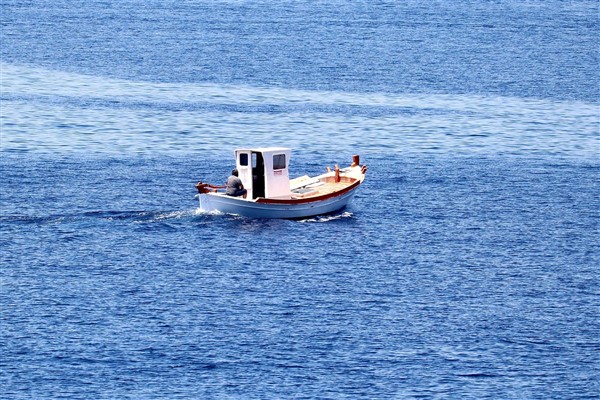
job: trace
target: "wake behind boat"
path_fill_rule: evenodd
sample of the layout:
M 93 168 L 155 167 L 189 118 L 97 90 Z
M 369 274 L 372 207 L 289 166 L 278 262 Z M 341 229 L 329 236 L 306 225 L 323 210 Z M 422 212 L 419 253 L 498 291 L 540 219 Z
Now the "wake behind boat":
M 200 182 L 196 185 L 201 209 L 258 218 L 279 218 L 288 219 L 303 218 L 335 212 L 345 207 L 365 178 L 367 167 L 359 165 L 359 155 L 353 156 L 353 162 L 349 167 L 341 169 L 336 165 L 334 169 L 328 168 L 326 173 L 313 177 L 306 175 L 289 180 L 289 164 L 291 148 L 273 148 L 235 149 L 236 167 L 241 181 L 247 193 L 245 198 L 231 196 L 222 191 L 226 187 Z

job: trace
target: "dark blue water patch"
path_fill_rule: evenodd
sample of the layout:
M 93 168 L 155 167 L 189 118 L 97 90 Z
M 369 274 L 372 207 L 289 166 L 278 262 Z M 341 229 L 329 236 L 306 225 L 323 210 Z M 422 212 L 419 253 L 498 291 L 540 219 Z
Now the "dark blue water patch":
M 73 160 L 28 154 L 2 156 L 3 183 L 1 232 L 3 335 L 3 368 L 12 378 L 0 381 L 5 396 L 142 397 L 318 397 L 470 396 L 479 398 L 516 397 L 585 397 L 595 394 L 595 355 L 598 349 L 596 307 L 599 262 L 597 165 L 554 159 L 450 157 L 373 157 L 366 160 L 371 166 L 367 180 L 349 207 L 338 215 L 301 221 L 255 220 L 227 215 L 209 215 L 196 212 L 193 170 L 220 162 L 218 158 L 191 159 L 186 157 L 145 158 L 85 157 Z M 314 161 L 300 155 L 298 168 L 312 169 Z M 146 181 L 141 192 L 131 186 L 136 181 Z
M 506 1 L 493 4 L 478 2 L 439 4 L 423 4 L 419 2 L 352 4 L 341 2 L 304 5 L 265 1 L 255 4 L 200 2 L 166 6 L 161 2 L 153 1 L 139 7 L 119 2 L 85 2 L 73 8 L 70 3 L 56 2 L 51 5 L 8 1 L 3 3 L 2 59 L 7 62 L 102 76 L 158 82 L 202 82 L 354 92 L 489 94 L 529 97 L 599 101 L 600 87 L 589 77 L 598 76 L 596 44 L 598 25 L 596 3 L 592 1 L 529 3 Z
M 80 4 L 3 1 L 0 57 L 11 68 L 1 100 L 7 105 L 0 162 L 0 330 L 0 393 L 3 398 L 402 398 L 425 397 L 513 398 L 591 398 L 598 395 L 598 355 L 599 167 L 594 151 L 592 105 L 599 100 L 597 45 L 597 4 L 593 1 L 528 3 L 510 1 L 449 4 L 397 3 L 188 3 L 88 1 Z M 289 139 L 291 113 L 319 128 L 302 135 L 294 161 L 295 172 L 322 173 L 325 165 L 358 151 L 370 167 L 366 181 L 348 208 L 336 214 L 299 221 L 259 220 L 198 212 L 194 184 L 199 179 L 220 183 L 231 169 L 229 152 L 214 151 L 243 141 L 272 143 Z M 208 83 L 223 101 L 180 101 L 151 85 L 137 86 L 139 96 L 123 100 L 127 86 L 103 78 L 122 78 L 129 82 L 182 83 L 184 97 L 189 84 Z M 415 107 L 371 106 L 390 93 L 426 94 Z M 247 105 L 227 91 L 228 87 L 261 88 Z M 351 93 L 375 93 L 367 105 L 353 106 Z M 298 98 L 311 93 L 326 97 L 322 103 L 298 103 Z M 440 93 L 453 95 L 430 108 L 422 103 Z M 472 95 L 508 101 L 509 105 L 487 101 L 482 109 Z M 587 102 L 527 102 L 528 97 L 575 100 Z M 110 93 L 90 93 L 97 78 Z M 171 141 L 186 150 L 170 157 Z M 80 141 L 88 131 L 111 132 Z M 343 93 L 342 100 L 327 104 L 327 96 Z M 304 88 L 301 95 L 277 88 Z M 251 128 L 275 133 L 250 135 Z M 178 134 L 196 140 L 177 143 Z M 393 126 L 386 116 L 403 117 Z M 210 130 L 194 136 L 202 123 Z M 271 92 L 281 101 L 266 101 Z

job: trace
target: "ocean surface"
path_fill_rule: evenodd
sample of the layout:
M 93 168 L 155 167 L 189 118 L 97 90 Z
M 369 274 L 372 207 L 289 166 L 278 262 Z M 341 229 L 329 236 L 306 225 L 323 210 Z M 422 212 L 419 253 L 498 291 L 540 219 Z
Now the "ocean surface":
M 600 82 L 598 1 L 372 1 L 230 1 L 0 0 L 1 145 L 0 149 L 0 397 L 4 399 L 287 399 L 469 398 L 474 399 L 584 399 L 600 397 Z M 354 153 L 369 167 L 366 180 L 349 206 L 337 213 L 298 221 L 251 219 L 199 210 L 194 185 L 199 180 L 222 184 L 234 165 L 233 149 L 248 146 L 291 146 L 291 176 L 319 174 L 328 166 L 349 164 Z

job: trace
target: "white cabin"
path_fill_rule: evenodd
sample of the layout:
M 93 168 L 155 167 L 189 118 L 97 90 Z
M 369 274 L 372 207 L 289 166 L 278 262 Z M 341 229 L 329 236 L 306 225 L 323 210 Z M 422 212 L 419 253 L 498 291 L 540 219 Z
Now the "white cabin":
M 291 149 L 287 148 L 273 148 L 239 149 L 235 149 L 236 167 L 245 189 L 248 191 L 247 199 L 255 199 L 259 197 L 268 198 L 290 198 L 289 162 L 291 154 Z

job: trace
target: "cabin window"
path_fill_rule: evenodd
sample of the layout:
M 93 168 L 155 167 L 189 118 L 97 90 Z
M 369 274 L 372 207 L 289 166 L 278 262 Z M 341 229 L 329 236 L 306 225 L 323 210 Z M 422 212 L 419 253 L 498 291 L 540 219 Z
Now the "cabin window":
M 274 155 L 273 158 L 273 169 L 276 170 L 285 169 L 286 167 L 286 161 L 285 154 L 280 154 L 278 155 Z
M 242 166 L 248 166 L 248 154 L 246 153 L 241 153 L 239 157 L 239 165 Z

